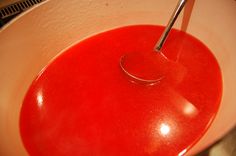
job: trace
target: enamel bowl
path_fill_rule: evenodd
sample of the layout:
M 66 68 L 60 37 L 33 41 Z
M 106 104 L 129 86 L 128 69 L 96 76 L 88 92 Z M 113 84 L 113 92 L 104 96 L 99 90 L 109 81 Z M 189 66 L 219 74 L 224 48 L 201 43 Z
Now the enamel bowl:
M 87 37 L 105 30 L 128 25 L 143 24 L 152 24 L 165 25 L 167 22 L 176 4 L 176 0 L 152 0 L 148 1 L 136 0 L 125 1 L 121 0 L 101 0 L 97 1 L 89 0 L 85 1 L 71 0 L 51 0 L 46 1 L 22 14 L 0 31 L 0 129 L 0 155 L 9 156 L 14 156 L 18 155 L 23 156 L 27 154 L 20 137 L 19 128 L 19 114 L 23 99 L 26 92 L 32 81 L 40 70 L 54 57 L 59 53 L 74 43 Z M 174 27 L 178 29 L 186 29 L 186 31 L 199 39 L 209 47 L 219 62 L 222 71 L 223 79 L 223 95 L 220 109 L 215 119 L 207 132 L 201 139 L 188 153 L 190 155 L 194 154 L 202 150 L 227 133 L 236 124 L 236 98 L 235 94 L 236 90 L 236 69 L 236 46 L 235 42 L 236 36 L 236 23 L 235 19 L 236 9 L 236 2 L 232 0 L 227 1 L 223 0 L 199 0 L 195 2 L 188 26 L 182 21 L 183 15 L 180 16 Z

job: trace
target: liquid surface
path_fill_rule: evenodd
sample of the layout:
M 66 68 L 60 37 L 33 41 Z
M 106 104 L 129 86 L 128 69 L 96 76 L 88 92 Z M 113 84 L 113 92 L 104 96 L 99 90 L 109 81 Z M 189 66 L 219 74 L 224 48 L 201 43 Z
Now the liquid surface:
M 73 46 L 59 56 L 42 71 L 31 85 L 25 97 L 20 114 L 20 130 L 23 142 L 30 155 L 36 156 L 133 156 L 182 155 L 203 135 L 216 114 L 220 103 L 222 91 L 222 83 L 220 70 L 216 60 L 208 48 L 199 41 L 191 36 L 176 30 L 172 30 L 163 48 L 163 52 L 173 63 L 165 70 L 165 77 L 160 83 L 153 85 L 146 85 L 130 81 L 119 66 L 120 59 L 124 54 L 137 52 L 148 53 L 152 50 L 164 27 L 143 25 L 144 26 L 131 26 L 120 28 L 105 32 L 89 38 Z M 140 64 L 136 62 L 138 68 Z

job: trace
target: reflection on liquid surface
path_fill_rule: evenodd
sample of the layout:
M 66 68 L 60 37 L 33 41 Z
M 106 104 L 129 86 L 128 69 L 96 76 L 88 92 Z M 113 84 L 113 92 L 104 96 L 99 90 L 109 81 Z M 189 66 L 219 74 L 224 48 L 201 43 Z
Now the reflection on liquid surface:
M 42 91 L 39 91 L 37 94 L 37 104 L 40 109 L 43 105 L 43 98 Z
M 165 136 L 169 134 L 170 130 L 170 126 L 168 124 L 162 123 L 160 126 L 160 131 L 161 135 Z

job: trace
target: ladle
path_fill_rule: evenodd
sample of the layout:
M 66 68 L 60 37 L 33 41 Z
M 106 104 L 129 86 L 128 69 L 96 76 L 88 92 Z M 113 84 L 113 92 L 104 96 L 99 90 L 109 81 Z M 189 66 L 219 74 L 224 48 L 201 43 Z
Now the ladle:
M 161 52 L 162 47 L 166 40 L 171 29 L 183 8 L 187 0 L 179 0 L 177 5 L 168 23 L 160 37 L 154 48 L 154 52 L 152 52 L 152 55 L 143 56 L 138 53 L 128 54 L 123 55 L 120 59 L 120 66 L 123 72 L 127 75 L 133 80 L 131 81 L 137 81 L 143 83 L 154 84 L 158 82 L 163 79 L 165 75 L 157 70 L 155 71 L 154 67 L 156 55 L 154 54 L 158 54 L 158 57 L 157 55 L 159 62 L 161 59 L 162 64 L 168 62 L 168 58 Z M 131 70 L 134 68 L 135 64 L 134 64 L 129 60 L 136 59 L 136 61 L 138 57 L 138 62 L 142 62 L 143 61 L 149 65 L 145 64 L 149 69 L 148 70 L 153 72 L 157 74 L 154 77 L 151 73 L 151 77 L 149 73 L 145 71 L 143 72 L 146 74 L 140 75 Z M 136 69 L 139 70 L 143 70 L 141 69 Z M 129 67 L 132 66 L 131 68 Z

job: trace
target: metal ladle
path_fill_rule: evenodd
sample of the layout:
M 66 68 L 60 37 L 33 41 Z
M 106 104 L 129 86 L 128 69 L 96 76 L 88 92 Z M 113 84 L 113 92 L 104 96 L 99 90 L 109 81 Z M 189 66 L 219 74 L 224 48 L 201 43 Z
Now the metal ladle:
M 161 53 L 161 49 L 166 40 L 171 29 L 179 15 L 187 1 L 188 0 L 179 0 L 177 5 L 170 19 L 161 36 L 156 44 L 154 48 L 154 52 L 160 53 L 162 57 L 164 57 L 167 61 L 167 58 Z M 142 83 L 150 83 L 152 84 L 158 82 L 165 77 L 163 75 L 157 78 L 153 79 L 144 79 L 135 75 L 130 72 L 125 68 L 124 63 L 126 63 L 126 55 L 123 55 L 120 60 L 120 66 L 124 73 L 130 77 L 131 78 Z

